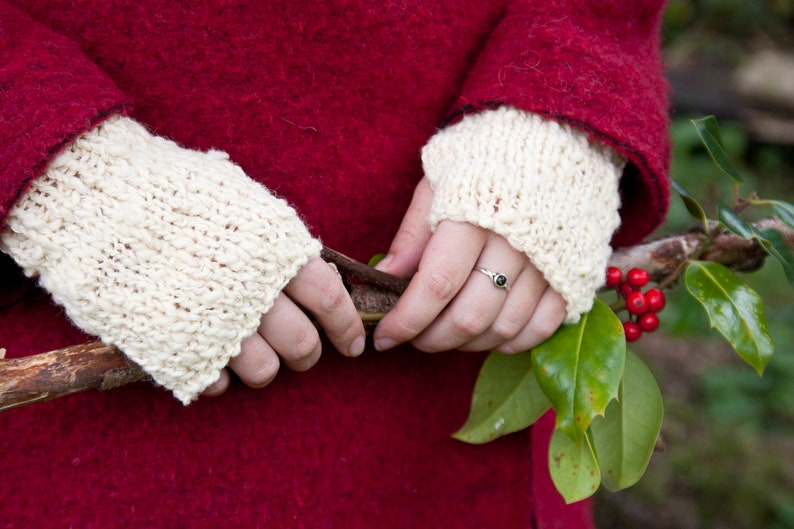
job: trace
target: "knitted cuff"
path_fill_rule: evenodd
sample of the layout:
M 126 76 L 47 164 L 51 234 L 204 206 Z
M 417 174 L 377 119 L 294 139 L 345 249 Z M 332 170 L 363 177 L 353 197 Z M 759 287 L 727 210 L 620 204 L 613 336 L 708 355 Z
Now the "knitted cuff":
M 280 291 L 307 261 L 319 255 L 320 243 L 312 238 L 292 208 L 246 176 L 222 151 L 198 152 L 181 148 L 174 142 L 152 135 L 130 118 L 113 117 L 79 138 L 52 162 L 45 175 L 35 180 L 9 214 L 5 231 L 0 236 L 0 246 L 46 289 L 80 328 L 118 347 L 186 405 L 214 381 L 231 358 L 239 353 L 242 340 L 253 334 Z
M 435 191 L 430 220 L 433 229 L 442 219 L 467 222 L 493 231 L 505 237 L 514 248 L 526 254 L 552 287 L 566 299 L 567 322 L 572 323 L 591 308 L 596 291 L 603 284 L 605 267 L 611 253 L 610 238 L 620 222 L 618 184 L 625 161 L 612 149 L 596 141 L 590 141 L 586 132 L 509 107 L 501 107 L 496 110 L 468 116 L 458 123 L 436 134 L 423 149 L 422 156 L 425 173 Z

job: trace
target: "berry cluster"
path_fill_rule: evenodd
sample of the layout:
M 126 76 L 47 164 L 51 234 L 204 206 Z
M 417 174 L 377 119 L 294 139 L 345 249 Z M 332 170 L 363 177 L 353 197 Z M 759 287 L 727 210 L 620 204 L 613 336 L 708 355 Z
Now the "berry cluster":
M 659 288 L 651 288 L 642 293 L 642 288 L 649 283 L 649 275 L 647 271 L 639 268 L 633 268 L 626 273 L 625 280 L 621 270 L 615 267 L 608 267 L 606 274 L 606 286 L 615 289 L 619 296 L 625 300 L 625 305 L 629 315 L 629 320 L 623 323 L 625 337 L 628 342 L 636 341 L 641 337 L 643 332 L 653 332 L 659 327 L 659 319 L 657 315 L 665 306 L 666 302 L 664 294 Z

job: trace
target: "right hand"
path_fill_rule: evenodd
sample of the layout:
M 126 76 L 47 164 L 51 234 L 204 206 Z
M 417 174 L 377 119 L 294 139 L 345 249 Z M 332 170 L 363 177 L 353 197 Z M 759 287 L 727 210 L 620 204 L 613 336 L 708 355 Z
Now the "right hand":
M 228 388 L 230 381 L 229 368 L 247 385 L 254 388 L 264 388 L 274 379 L 282 362 L 292 369 L 298 371 L 308 370 L 319 360 L 321 353 L 321 341 L 318 330 L 300 307 L 304 308 L 312 314 L 333 345 L 344 355 L 352 357 L 360 355 L 364 351 L 365 335 L 363 324 L 340 276 L 320 258 L 315 258 L 305 265 L 278 296 L 270 310 L 262 316 L 257 332 L 243 341 L 240 354 L 231 359 L 217 381 L 204 390 L 203 396 L 218 396 Z

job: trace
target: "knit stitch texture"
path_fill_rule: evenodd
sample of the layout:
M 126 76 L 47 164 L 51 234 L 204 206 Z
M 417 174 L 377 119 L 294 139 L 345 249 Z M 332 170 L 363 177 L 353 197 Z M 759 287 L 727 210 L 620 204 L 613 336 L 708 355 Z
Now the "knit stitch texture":
M 597 141 L 590 142 L 587 134 L 572 127 L 507 107 L 470 116 L 433 137 L 423 151 L 424 170 L 435 191 L 430 220 L 433 227 L 445 219 L 470 223 L 493 231 L 505 237 L 514 248 L 526 254 L 552 287 L 566 300 L 567 322 L 572 324 L 591 308 L 596 290 L 603 284 L 604 272 L 611 251 L 610 239 L 620 223 L 618 184 L 625 162 L 614 150 Z
M 87 133 L 56 158 L 43 177 L 36 180 L 8 216 L 8 230 L 2 234 L 2 250 L 13 256 L 29 276 L 35 276 L 79 327 L 118 347 L 186 405 L 215 380 L 224 366 L 240 351 L 241 341 L 256 331 L 262 314 L 269 309 L 278 293 L 308 260 L 319 255 L 320 243 L 311 237 L 293 210 L 248 177 L 221 151 L 200 152 L 184 149 L 171 141 L 152 135 L 130 118 L 114 117 Z

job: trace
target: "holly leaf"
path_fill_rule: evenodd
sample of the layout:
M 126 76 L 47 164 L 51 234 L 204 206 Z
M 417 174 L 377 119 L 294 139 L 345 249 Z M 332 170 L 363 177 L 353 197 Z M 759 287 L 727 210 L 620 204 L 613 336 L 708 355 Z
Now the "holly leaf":
M 585 499 L 591 496 L 597 491 L 600 481 L 600 473 L 599 466 L 590 437 L 585 434 L 583 442 L 577 444 L 558 428 L 552 435 L 548 454 L 550 475 L 557 489 L 568 504 Z
M 718 218 L 723 225 L 730 231 L 739 236 L 745 239 L 750 239 L 755 235 L 755 231 L 752 226 L 730 208 L 722 203 L 718 203 Z
M 773 200 L 772 202 L 772 206 L 775 213 L 781 220 L 790 227 L 794 228 L 794 205 L 788 203 L 783 201 Z
M 790 283 L 794 286 L 794 258 L 780 231 L 770 228 L 758 230 L 721 202 L 718 206 L 718 218 L 728 230 L 745 239 L 755 238 L 765 251 L 780 263 Z
M 705 224 L 708 220 L 705 210 L 698 200 L 696 199 L 678 183 L 672 180 L 672 186 L 680 196 L 687 210 L 691 216 Z
M 790 284 L 794 285 L 794 257 L 783 236 L 779 231 L 772 228 L 766 228 L 759 230 L 754 230 L 755 236 L 762 245 L 768 254 L 775 258 L 781 265 Z
M 698 135 L 711 158 L 720 170 L 736 182 L 741 183 L 743 179 L 733 165 L 728 156 L 724 148 L 716 118 L 712 116 L 705 117 L 691 121 L 697 131 Z
M 512 355 L 491 353 L 483 364 L 475 386 L 469 415 L 464 425 L 451 436 L 465 442 L 477 444 L 489 442 L 499 437 L 528 427 L 550 408 L 551 404 L 541 390 L 533 371 L 531 356 L 529 352 Z
M 693 261 L 688 266 L 685 275 L 686 288 L 694 298 L 703 305 L 709 317 L 711 325 L 727 339 L 742 359 L 762 374 L 774 351 L 774 345 L 767 328 L 762 300 L 756 292 L 738 279 L 735 275 L 723 265 L 711 262 Z
M 627 351 L 624 374 L 620 387 L 618 399 L 609 404 L 603 418 L 596 416 L 590 427 L 595 451 L 601 470 L 601 482 L 609 491 L 617 491 L 635 484 L 644 474 L 655 447 L 663 419 L 663 405 L 662 396 L 654 376 L 640 358 L 631 351 Z
M 542 390 L 556 411 L 557 427 L 564 431 L 575 443 L 579 444 L 594 416 L 603 414 L 609 401 L 616 398 L 624 366 L 626 345 L 621 322 L 612 310 L 602 302 L 596 299 L 592 310 L 582 316 L 578 324 L 563 326 L 548 340 L 535 348 L 531 355 L 535 375 Z

